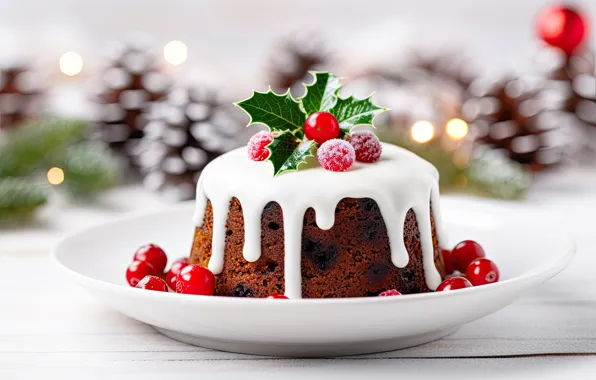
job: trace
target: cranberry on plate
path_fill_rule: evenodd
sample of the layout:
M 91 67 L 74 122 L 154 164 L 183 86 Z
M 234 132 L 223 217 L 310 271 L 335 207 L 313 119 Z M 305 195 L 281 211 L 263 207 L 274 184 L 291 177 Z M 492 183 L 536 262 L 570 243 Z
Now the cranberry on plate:
M 500 274 L 498 268 L 494 262 L 488 259 L 484 258 L 480 258 L 473 261 L 468 267 L 466 271 L 466 276 L 469 281 L 475 286 L 485 285 L 493 283 L 498 282 Z
M 201 295 L 214 295 L 215 287 L 215 278 L 212 272 L 208 269 L 202 266 L 194 264 L 189 264 L 183 268 L 178 275 L 175 288 L 177 293 Z
M 154 244 L 148 244 L 142 246 L 138 248 L 134 255 L 133 260 L 141 261 L 145 261 L 151 265 L 158 273 L 162 273 L 167 265 L 167 256 L 163 249 L 158 246 Z
M 143 278 L 136 286 L 136 288 L 144 289 L 149 290 L 165 292 L 168 292 L 168 287 L 165 281 L 161 278 L 157 276 L 148 275 Z
M 476 259 L 485 257 L 485 253 L 483 249 L 479 244 L 474 241 L 470 240 L 465 240 L 456 245 L 451 252 L 451 262 L 455 270 L 465 273 L 469 264 Z
M 126 279 L 130 286 L 136 286 L 145 276 L 152 275 L 156 275 L 160 273 L 155 270 L 155 268 L 145 261 L 141 261 L 135 260 L 129 266 L 126 271 Z
M 463 277 L 456 276 L 445 280 L 437 287 L 436 291 L 447 291 L 460 289 L 469 288 L 473 286 L 467 279 Z
M 171 289 L 176 290 L 176 285 L 177 277 L 180 272 L 184 267 L 188 265 L 188 258 L 180 258 L 174 262 L 169 270 L 166 274 L 165 278 L 166 282 Z

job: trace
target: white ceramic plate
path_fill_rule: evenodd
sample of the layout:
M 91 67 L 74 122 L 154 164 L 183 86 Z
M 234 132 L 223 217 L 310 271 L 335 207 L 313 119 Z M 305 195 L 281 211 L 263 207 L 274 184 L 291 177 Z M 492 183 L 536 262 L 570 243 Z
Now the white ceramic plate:
M 398 349 L 426 343 L 448 335 L 464 324 L 493 313 L 509 304 L 526 291 L 550 278 L 562 270 L 573 259 L 574 245 L 559 231 L 550 234 L 548 228 L 537 224 L 535 215 L 531 225 L 521 211 L 509 216 L 498 215 L 494 206 L 489 207 L 478 201 L 444 200 L 442 204 L 446 231 L 451 244 L 469 237 L 482 243 L 489 257 L 501 267 L 502 281 L 496 284 L 456 291 L 381 298 L 277 300 L 195 296 L 139 290 L 128 286 L 124 278 L 124 272 L 138 246 L 151 242 L 161 245 L 172 259 L 188 255 L 193 232 L 191 221 L 193 206 L 189 204 L 163 212 L 133 217 L 83 231 L 64 239 L 53 251 L 53 260 L 63 273 L 94 294 L 108 305 L 130 317 L 153 326 L 165 335 L 184 342 L 214 349 L 245 353 L 282 356 L 331 356 L 369 353 Z

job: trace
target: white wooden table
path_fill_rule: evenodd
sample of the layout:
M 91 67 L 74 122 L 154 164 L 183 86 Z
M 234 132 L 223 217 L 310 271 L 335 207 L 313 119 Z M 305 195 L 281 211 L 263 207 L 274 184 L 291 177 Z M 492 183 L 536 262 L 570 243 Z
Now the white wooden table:
M 159 209 L 167 206 L 156 197 L 137 188 L 118 189 L 103 196 L 93 205 L 70 205 L 60 201 L 45 210 L 40 221 L 34 226 L 0 230 L 0 379 L 100 378 L 119 379 L 202 379 L 225 378 L 262 379 L 291 379 L 317 376 L 327 379 L 448 378 L 560 379 L 565 376 L 574 379 L 596 377 L 596 292 L 593 272 L 596 265 L 596 170 L 575 169 L 562 174 L 542 178 L 523 205 L 564 218 L 575 232 L 580 251 L 571 266 L 560 275 L 498 313 L 467 325 L 450 337 L 428 345 L 395 352 L 337 359 L 299 360 L 259 357 L 217 352 L 187 345 L 163 337 L 146 325 L 132 320 L 104 306 L 82 290 L 61 277 L 51 267 L 47 253 L 48 249 L 60 236 L 77 228 L 120 217 L 125 211 Z M 503 208 L 521 207 L 515 204 L 502 203 Z

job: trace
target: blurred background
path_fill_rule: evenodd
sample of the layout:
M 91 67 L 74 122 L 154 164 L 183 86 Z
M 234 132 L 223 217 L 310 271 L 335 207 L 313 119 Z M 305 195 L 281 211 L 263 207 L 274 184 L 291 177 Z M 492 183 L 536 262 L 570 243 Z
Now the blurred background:
M 363 96 L 375 91 L 375 103 L 393 110 L 376 120 L 377 134 L 385 140 L 408 148 L 434 163 L 440 170 L 442 191 L 526 203 L 530 192 L 545 178 L 593 178 L 596 171 L 596 102 L 595 37 L 592 24 L 596 17 L 596 3 L 588 1 L 561 2 L 536 0 L 520 1 L 305 1 L 297 2 L 265 0 L 237 1 L 130 0 L 124 1 L 23 0 L 0 3 L 0 229 L 12 233 L 0 237 L 0 248 L 8 247 L 34 232 L 48 235 L 119 216 L 122 212 L 155 209 L 193 198 L 196 180 L 206 164 L 220 154 L 244 144 L 259 128 L 244 128 L 248 118 L 230 103 L 248 97 L 253 89 L 264 90 L 270 85 L 278 92 L 290 88 L 296 97 L 302 94 L 302 83 L 311 81 L 308 70 L 326 70 L 347 77 L 344 92 Z M 565 187 L 581 186 L 580 180 L 565 182 Z

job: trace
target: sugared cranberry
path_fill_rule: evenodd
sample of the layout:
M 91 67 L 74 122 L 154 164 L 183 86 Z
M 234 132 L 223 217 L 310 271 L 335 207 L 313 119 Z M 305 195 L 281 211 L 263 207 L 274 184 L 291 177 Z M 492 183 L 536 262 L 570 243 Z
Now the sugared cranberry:
M 320 144 L 324 143 L 326 141 L 337 138 L 339 136 L 340 128 L 337 119 L 330 112 L 315 112 L 306 119 L 304 126 L 304 131 L 305 135 L 309 140 L 313 140 Z
M 451 257 L 452 253 L 450 250 L 445 249 L 441 249 L 441 253 L 443 258 L 444 266 L 446 275 L 449 275 L 453 273 L 455 269 L 454 269 Z
M 398 296 L 402 295 L 400 292 L 394 289 L 392 289 L 380 293 L 378 296 L 381 297 L 394 296 Z
M 249 159 L 255 161 L 262 161 L 266 160 L 270 156 L 270 152 L 266 147 L 274 140 L 274 133 L 266 131 L 260 131 L 251 137 L 247 145 L 248 155 Z
M 382 146 L 378 138 L 374 133 L 367 131 L 355 132 L 350 135 L 347 140 L 354 148 L 357 162 L 374 163 L 380 159 L 382 152 Z
M 129 266 L 126 271 L 126 279 L 130 286 L 136 286 L 145 276 L 158 274 L 154 267 L 149 264 L 148 262 L 135 260 Z
M 348 170 L 353 165 L 355 158 L 355 153 L 353 147 L 346 141 L 338 139 L 333 139 L 327 141 L 320 146 L 317 151 L 317 158 L 322 167 L 327 170 L 337 172 L 342 172 Z
M 150 275 L 144 277 L 136 286 L 136 288 L 151 290 L 155 291 L 168 292 L 168 287 L 165 281 L 159 277 Z
M 177 277 L 180 272 L 184 267 L 188 265 L 188 258 L 180 258 L 174 262 L 169 270 L 166 274 L 166 282 L 169 287 L 174 290 L 176 289 L 176 285 Z
M 470 263 L 476 259 L 480 258 L 485 257 L 485 253 L 483 249 L 479 244 L 474 241 L 470 240 L 465 240 L 456 245 L 453 249 L 451 253 L 451 261 L 455 269 L 463 273 L 466 273 L 467 268 Z
M 467 288 L 472 287 L 472 284 L 465 278 L 456 276 L 445 280 L 437 287 L 436 291 L 446 291 Z
M 272 294 L 268 296 L 267 299 L 287 299 L 289 298 L 282 294 Z
M 142 261 L 148 262 L 155 270 L 156 272 L 161 273 L 163 272 L 167 264 L 167 256 L 165 252 L 158 246 L 154 244 L 148 244 L 142 246 L 138 248 L 134 256 L 133 260 Z
M 215 290 L 215 278 L 212 272 L 202 266 L 194 264 L 189 264 L 183 268 L 177 276 L 176 287 L 176 293 L 202 295 L 213 295 Z
M 478 286 L 498 282 L 500 274 L 498 268 L 494 262 L 488 259 L 484 258 L 480 258 L 473 261 L 468 267 L 466 271 L 466 277 L 474 286 Z

